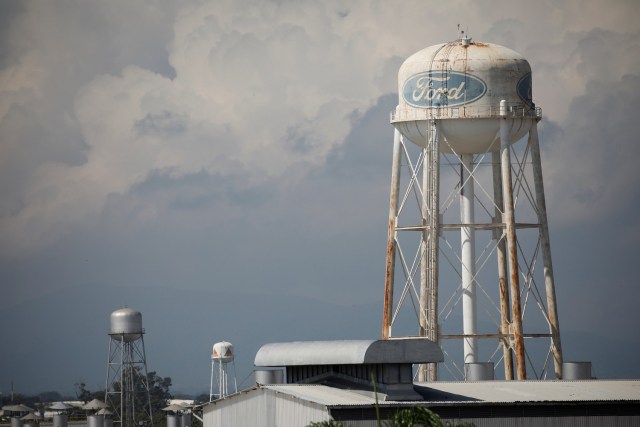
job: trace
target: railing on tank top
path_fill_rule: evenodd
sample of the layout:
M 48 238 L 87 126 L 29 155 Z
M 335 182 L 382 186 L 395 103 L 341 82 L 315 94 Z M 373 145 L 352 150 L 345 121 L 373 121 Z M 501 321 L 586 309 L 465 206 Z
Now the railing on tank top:
M 443 107 L 415 108 L 411 107 L 403 108 L 397 107 L 390 115 L 390 122 L 395 122 L 419 120 L 444 119 L 495 118 L 502 117 L 499 106 L 464 106 L 460 107 Z M 541 107 L 532 107 L 522 104 L 507 105 L 507 118 L 535 118 L 540 119 L 542 116 Z

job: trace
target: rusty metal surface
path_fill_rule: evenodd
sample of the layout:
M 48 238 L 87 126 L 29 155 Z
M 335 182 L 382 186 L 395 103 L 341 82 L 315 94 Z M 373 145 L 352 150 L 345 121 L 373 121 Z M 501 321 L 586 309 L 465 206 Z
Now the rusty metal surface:
M 519 269 L 517 255 L 517 246 L 514 215 L 513 188 L 512 183 L 509 144 L 510 144 L 507 123 L 509 119 L 503 118 L 501 122 L 500 134 L 501 140 L 501 166 L 503 202 L 503 220 L 505 225 L 508 260 L 512 315 L 511 331 L 514 337 L 513 341 L 515 356 L 517 376 L 518 381 L 526 379 L 526 366 L 524 342 L 522 335 L 522 317 L 520 300 Z
M 511 49 L 495 44 L 474 42 L 466 45 L 463 38 L 452 42 L 428 47 L 417 52 L 404 61 L 398 74 L 399 105 L 392 114 L 392 123 L 411 141 L 424 147 L 426 142 L 423 136 L 430 120 L 442 119 L 442 133 L 451 147 L 442 146 L 444 151 L 460 154 L 480 153 L 487 151 L 500 126 L 499 119 L 502 115 L 499 106 L 501 100 L 508 102 L 506 114 L 519 120 L 510 131 L 510 140 L 515 142 L 524 136 L 535 119 L 541 114 L 530 98 L 531 88 L 531 67 L 525 58 Z
M 407 215 L 402 214 L 404 203 L 389 215 L 383 325 L 383 337 L 390 338 L 394 321 L 408 291 L 419 300 L 418 308 L 412 298 L 413 307 L 418 319 L 418 334 L 435 340 L 477 338 L 472 330 L 463 329 L 464 334 L 439 335 L 438 317 L 432 318 L 432 313 L 438 313 L 439 257 L 451 259 L 449 249 L 462 263 L 462 290 L 466 293 L 465 283 L 472 283 L 464 275 L 469 256 L 457 255 L 443 231 L 455 230 L 471 235 L 477 230 L 487 230 L 493 234 L 497 276 L 483 291 L 499 314 L 495 323 L 497 334 L 483 334 L 499 341 L 506 379 L 526 379 L 529 362 L 532 376 L 546 378 L 551 356 L 546 358 L 540 376 L 536 364 L 526 359 L 525 337 L 551 338 L 549 352 L 553 357 L 557 378 L 561 376 L 562 357 L 546 217 L 546 213 L 527 223 L 516 223 L 515 205 L 523 219 L 528 216 L 524 209 L 521 215 L 520 191 L 525 191 L 534 214 L 545 207 L 539 159 L 521 164 L 509 156 L 518 156 L 518 147 L 511 145 L 529 133 L 537 137 L 537 123 L 541 117 L 541 109 L 533 103 L 531 69 L 525 58 L 505 47 L 475 42 L 464 36 L 455 41 L 426 48 L 409 57 L 401 66 L 398 76 L 399 102 L 391 117 L 392 124 L 404 137 L 403 143 L 410 141 L 423 148 L 415 163 L 405 149 L 411 181 L 408 187 L 416 186 L 423 197 L 417 204 L 419 209 L 406 225 Z M 456 223 L 445 216 L 451 204 L 439 205 L 439 163 L 435 159 L 475 155 L 481 158 L 491 152 L 493 157 L 493 208 L 476 224 L 474 217 Z M 529 242 L 517 232 L 527 228 L 538 231 L 540 248 L 535 255 L 546 259 L 530 265 L 523 245 L 522 253 L 517 245 Z M 529 310 L 530 297 L 535 298 L 538 308 L 549 325 L 533 325 L 533 334 L 524 334 L 524 312 Z M 422 235 L 412 264 L 408 264 L 404 246 L 406 238 L 400 231 L 414 231 Z M 399 301 L 393 302 L 394 260 L 402 263 L 405 282 Z M 542 265 L 547 301 L 540 295 L 531 265 Z M 444 323 L 458 301 L 455 296 L 445 306 Z M 429 373 L 421 366 L 418 377 L 436 379 L 436 366 Z M 535 187 L 529 183 L 531 171 L 525 171 L 525 165 L 534 163 Z M 453 360 L 445 369 L 462 372 Z M 414 280 L 417 273 L 421 275 L 419 292 Z M 433 146 L 438 146 L 434 157 L 430 157 Z M 463 235 L 461 247 L 464 255 L 465 241 Z M 529 147 L 525 146 L 525 156 L 529 156 Z M 482 189 L 489 200 L 492 196 Z M 461 299 L 464 313 L 464 295 Z M 464 206 L 460 201 L 461 215 Z
M 554 279 L 550 245 L 549 233 L 543 184 L 537 126 L 533 126 L 529 135 L 529 145 L 531 149 L 533 168 L 534 181 L 540 226 L 540 237 L 544 268 L 544 276 L 547 305 L 547 312 L 550 329 L 552 336 L 552 350 L 554 361 L 554 368 L 556 379 L 562 379 L 562 366 L 563 362 L 562 349 L 560 337 L 560 330 L 557 310 Z
M 386 254 L 386 261 L 385 282 L 383 308 L 382 339 L 387 339 L 390 337 L 393 297 L 393 278 L 395 266 L 395 219 L 390 219 L 388 226 L 388 236 Z
M 397 222 L 398 206 L 398 196 L 400 181 L 401 142 L 401 136 L 399 130 L 394 130 L 394 138 L 392 164 L 392 172 L 390 194 L 390 200 L 388 230 L 387 239 L 385 279 L 383 310 L 382 332 L 381 335 L 382 339 L 387 339 L 391 336 L 393 300 L 395 265 L 395 254 L 396 242 L 395 235 Z
M 498 241 L 496 252 L 498 275 L 500 306 L 501 321 L 500 330 L 501 334 L 508 334 L 511 321 L 511 315 L 509 303 L 509 290 L 507 280 L 506 248 L 503 233 L 504 228 L 503 225 L 501 208 L 504 202 L 502 193 L 500 159 L 497 152 L 492 152 L 492 165 L 494 200 L 494 220 L 500 228 L 494 230 L 494 239 Z M 511 340 L 507 337 L 502 337 L 501 342 L 503 349 L 504 371 L 506 380 L 514 380 L 513 361 L 511 347 Z

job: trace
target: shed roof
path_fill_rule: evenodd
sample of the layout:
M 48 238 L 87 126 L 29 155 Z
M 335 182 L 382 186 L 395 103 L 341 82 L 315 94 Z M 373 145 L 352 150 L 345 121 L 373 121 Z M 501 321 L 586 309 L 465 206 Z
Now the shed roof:
M 640 380 L 613 380 L 539 381 L 526 380 L 528 381 L 489 381 L 467 382 L 433 382 L 416 384 L 420 393 L 429 401 L 473 401 L 499 403 L 506 402 L 565 402 L 572 401 L 576 402 L 599 401 L 605 402 L 624 401 L 635 401 L 640 402 Z
M 470 382 L 434 382 L 417 385 L 418 391 L 426 397 L 422 403 L 437 404 L 466 404 L 537 403 L 606 402 L 640 402 L 640 380 L 585 380 L 583 381 L 492 381 Z M 303 400 L 331 407 L 368 406 L 377 404 L 373 393 L 343 389 L 322 385 L 287 384 L 288 385 L 266 385 L 260 387 Z M 412 402 L 385 400 L 385 395 L 379 395 L 377 405 L 384 406 L 399 406 L 414 405 L 421 402 Z
M 332 387 L 323 385 L 293 385 L 267 385 L 262 387 L 280 393 L 282 393 L 295 398 L 320 404 L 327 406 L 338 406 L 345 405 L 349 406 L 366 405 L 371 405 L 375 404 L 375 397 L 372 393 L 360 392 Z
M 443 354 L 438 345 L 429 340 L 421 338 L 411 339 L 369 340 L 306 341 L 302 342 L 270 343 L 261 347 L 257 353 L 254 362 L 255 366 L 281 366 L 367 364 L 400 363 L 427 363 L 443 361 Z

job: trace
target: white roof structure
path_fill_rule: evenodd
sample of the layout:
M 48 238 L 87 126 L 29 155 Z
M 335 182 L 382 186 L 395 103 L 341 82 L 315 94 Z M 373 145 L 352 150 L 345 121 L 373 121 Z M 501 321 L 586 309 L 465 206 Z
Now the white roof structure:
M 82 409 L 89 410 L 97 410 L 102 409 L 107 407 L 106 403 L 98 399 L 93 399 L 93 400 L 89 402 L 82 407 Z
M 377 403 L 375 393 L 315 384 L 287 384 L 258 386 L 203 405 L 203 427 L 213 427 L 233 425 L 248 425 L 265 427 L 306 425 L 313 421 L 338 420 L 350 425 L 375 426 L 377 414 L 384 420 L 398 410 L 415 406 L 427 407 L 440 415 L 444 421 L 471 423 L 479 427 L 499 425 L 529 426 L 538 425 L 598 426 L 603 425 L 638 425 L 640 421 L 640 380 L 586 380 L 582 381 L 493 381 L 471 382 L 436 382 L 416 384 L 416 391 L 425 398 L 421 401 L 386 400 L 386 396 L 378 394 Z
M 370 405 L 375 404 L 375 397 L 373 393 L 361 392 L 350 390 L 340 389 L 323 385 L 310 385 L 289 384 L 285 385 L 267 385 L 263 388 L 287 395 L 293 398 L 316 403 L 327 406 L 347 406 Z M 384 404 L 389 402 L 380 402 Z
M 413 338 L 415 339 L 377 340 L 347 340 L 325 341 L 302 341 L 266 344 L 260 348 L 255 357 L 254 366 L 272 367 L 279 366 L 359 364 L 400 363 L 424 363 L 439 362 L 443 361 L 443 355 L 438 345 L 427 339 Z
M 48 409 L 58 411 L 62 411 L 74 408 L 75 407 L 71 405 L 64 402 L 56 402 L 49 406 L 48 405 Z
M 529 381 L 490 381 L 468 382 L 437 382 L 416 384 L 422 391 L 426 391 L 427 401 L 475 401 L 491 403 L 548 402 L 578 402 L 601 401 L 613 402 L 624 401 L 635 401 L 640 402 L 640 380 L 591 380 L 569 381 Z
M 437 404 L 452 402 L 497 403 L 545 402 L 609 402 L 636 401 L 640 403 L 640 380 L 586 380 L 582 381 L 492 381 L 470 382 L 437 382 L 416 384 L 418 391 L 427 397 L 422 403 Z M 286 384 L 288 385 L 266 385 L 264 388 L 296 398 L 332 407 L 343 406 L 374 405 L 376 401 L 373 393 L 353 390 L 347 390 L 321 385 Z M 379 394 L 377 403 L 382 406 L 389 405 L 394 406 L 407 404 L 407 402 L 389 401 Z

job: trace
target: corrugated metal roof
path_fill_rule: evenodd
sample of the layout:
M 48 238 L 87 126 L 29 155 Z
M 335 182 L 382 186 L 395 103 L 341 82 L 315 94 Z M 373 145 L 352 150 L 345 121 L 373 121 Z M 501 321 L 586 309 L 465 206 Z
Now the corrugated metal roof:
M 357 405 L 371 405 L 375 404 L 375 398 L 372 393 L 362 392 L 351 390 L 340 389 L 323 385 L 310 385 L 293 384 L 289 385 L 267 385 L 262 387 L 276 392 L 286 394 L 295 398 L 313 402 L 328 406 Z
M 472 382 L 436 382 L 419 384 L 418 391 L 426 396 L 425 402 L 433 404 L 441 403 L 470 404 L 495 403 L 540 402 L 599 402 L 640 401 L 640 380 L 591 380 L 589 381 L 494 381 Z M 367 406 L 376 404 L 373 393 L 342 389 L 321 385 L 290 384 L 292 385 L 269 385 L 264 388 L 296 398 L 332 407 L 347 406 Z M 384 401 L 385 395 L 378 395 L 379 406 L 413 405 L 419 402 Z
M 529 381 L 492 381 L 470 382 L 436 382 L 419 384 L 421 392 L 424 392 L 429 400 L 458 401 L 474 400 L 484 402 L 493 402 L 497 403 L 506 402 L 537 402 L 600 401 L 606 402 L 621 401 L 640 401 L 640 380 L 596 380 L 574 381 Z

